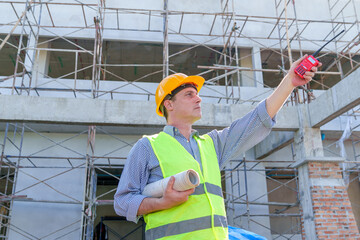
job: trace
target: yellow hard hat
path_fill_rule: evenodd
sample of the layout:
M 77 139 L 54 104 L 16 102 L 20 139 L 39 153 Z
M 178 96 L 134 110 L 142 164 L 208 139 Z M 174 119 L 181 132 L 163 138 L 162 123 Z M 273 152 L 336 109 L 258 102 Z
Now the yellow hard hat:
M 159 116 L 163 116 L 163 114 L 161 111 L 160 107 L 165 97 L 178 87 L 184 84 L 189 83 L 193 84 L 196 88 L 198 93 L 199 92 L 203 85 L 205 80 L 203 77 L 199 76 L 188 76 L 182 73 L 178 73 L 170 75 L 162 80 L 159 84 L 156 90 L 155 96 L 156 106 L 157 104 L 156 111 Z

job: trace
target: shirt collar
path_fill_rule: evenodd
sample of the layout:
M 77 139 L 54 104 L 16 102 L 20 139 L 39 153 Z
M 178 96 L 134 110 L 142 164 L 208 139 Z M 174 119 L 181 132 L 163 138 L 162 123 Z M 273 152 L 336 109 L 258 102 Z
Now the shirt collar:
M 179 130 L 179 129 L 175 127 L 170 125 L 166 125 L 163 130 L 163 132 L 167 133 L 168 134 L 173 137 L 177 136 L 182 135 Z M 199 134 L 197 130 L 192 129 L 191 136 L 192 138 L 195 134 L 195 136 L 199 137 Z

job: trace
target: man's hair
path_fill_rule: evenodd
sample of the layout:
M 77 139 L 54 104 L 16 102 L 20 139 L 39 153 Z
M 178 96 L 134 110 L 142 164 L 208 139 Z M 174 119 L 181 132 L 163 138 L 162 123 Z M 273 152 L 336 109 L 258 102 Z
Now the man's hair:
M 176 96 L 175 95 L 171 96 L 172 95 L 167 95 L 164 99 L 160 107 L 160 109 L 164 116 L 167 121 L 168 115 L 167 110 L 165 106 L 164 107 L 164 102 L 167 100 L 176 100 Z

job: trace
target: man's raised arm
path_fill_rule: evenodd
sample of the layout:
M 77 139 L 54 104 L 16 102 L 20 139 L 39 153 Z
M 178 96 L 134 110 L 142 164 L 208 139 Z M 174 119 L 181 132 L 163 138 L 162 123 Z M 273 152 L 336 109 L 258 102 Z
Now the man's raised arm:
M 272 119 L 281 108 L 295 87 L 303 85 L 309 82 L 314 77 L 316 70 L 317 72 L 317 67 L 312 67 L 311 71 L 307 71 L 304 76 L 305 79 L 300 78 L 299 76 L 295 74 L 294 70 L 300 63 L 303 60 L 307 57 L 307 54 L 293 63 L 289 71 L 275 90 L 266 100 L 266 107 L 268 114 Z M 319 68 L 322 64 L 320 62 L 318 66 Z

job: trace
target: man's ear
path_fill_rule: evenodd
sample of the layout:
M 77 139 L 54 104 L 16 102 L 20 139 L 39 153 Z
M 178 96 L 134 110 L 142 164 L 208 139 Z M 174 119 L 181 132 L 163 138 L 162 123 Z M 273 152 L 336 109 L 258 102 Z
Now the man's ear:
M 168 111 L 172 111 L 173 109 L 173 102 L 170 100 L 165 100 L 164 102 L 164 106 L 167 110 Z

